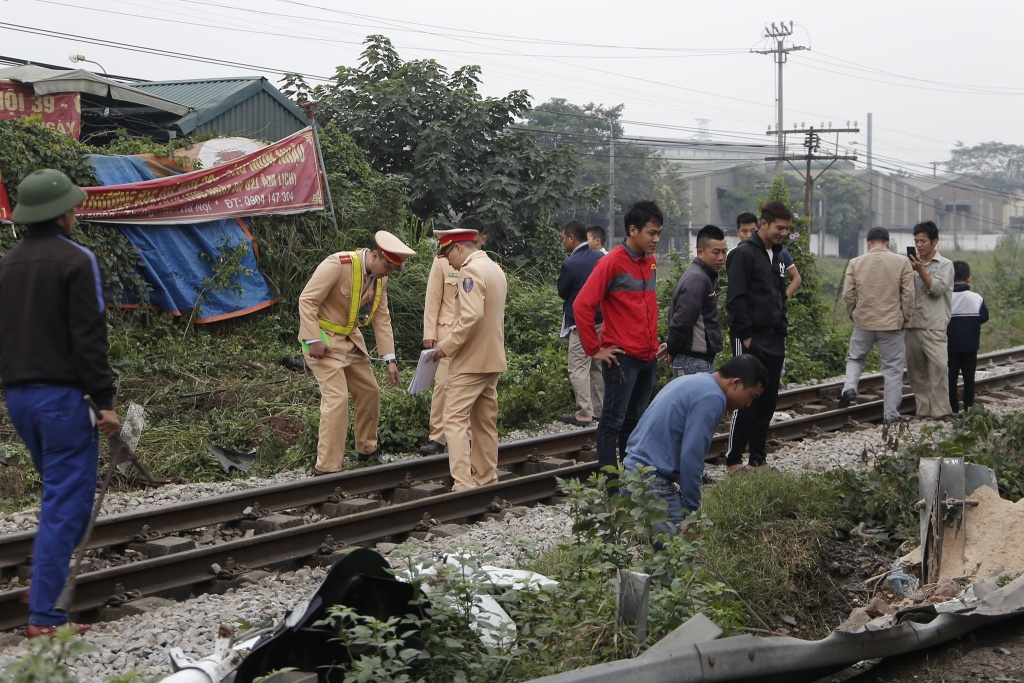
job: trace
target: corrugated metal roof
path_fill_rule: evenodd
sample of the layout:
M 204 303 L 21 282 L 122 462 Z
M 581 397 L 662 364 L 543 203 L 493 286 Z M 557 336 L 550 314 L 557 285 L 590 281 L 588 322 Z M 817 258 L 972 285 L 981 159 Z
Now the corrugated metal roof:
M 191 106 L 196 110 L 174 122 L 184 134 L 215 131 L 227 135 L 256 136 L 246 131 L 275 128 L 289 131 L 280 136 L 260 135 L 263 139 L 276 140 L 300 129 L 307 124 L 303 112 L 262 76 L 184 81 L 150 82 L 136 84 L 136 88 Z M 209 126 L 214 121 L 220 122 L 217 127 Z

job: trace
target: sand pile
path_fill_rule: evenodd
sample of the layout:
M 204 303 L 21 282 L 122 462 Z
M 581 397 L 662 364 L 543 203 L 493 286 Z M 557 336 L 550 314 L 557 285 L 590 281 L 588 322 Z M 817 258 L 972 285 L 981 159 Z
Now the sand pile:
M 1024 517 L 1024 499 L 1015 503 L 1000 498 L 997 492 L 985 485 L 967 495 L 968 500 L 977 500 L 979 505 L 966 507 L 966 535 L 962 557 L 958 551 L 962 544 L 954 540 L 954 528 L 946 526 L 939 575 L 933 579 L 937 582 L 962 577 L 982 579 L 1001 566 L 1003 574 L 1016 575 L 1024 573 Z M 915 552 L 920 562 L 920 549 Z

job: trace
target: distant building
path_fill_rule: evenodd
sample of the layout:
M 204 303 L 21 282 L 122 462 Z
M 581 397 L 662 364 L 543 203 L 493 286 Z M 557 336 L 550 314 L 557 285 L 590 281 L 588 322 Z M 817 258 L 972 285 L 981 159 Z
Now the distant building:
M 931 177 L 899 177 L 862 169 L 850 173 L 868 187 L 871 200 L 869 226 L 882 226 L 889 230 L 896 248 L 900 250 L 913 244 L 912 227 L 923 220 L 934 220 L 940 231 L 940 251 L 990 251 L 995 249 L 999 240 L 1012 225 L 1014 198 L 988 189 L 966 176 L 946 175 Z

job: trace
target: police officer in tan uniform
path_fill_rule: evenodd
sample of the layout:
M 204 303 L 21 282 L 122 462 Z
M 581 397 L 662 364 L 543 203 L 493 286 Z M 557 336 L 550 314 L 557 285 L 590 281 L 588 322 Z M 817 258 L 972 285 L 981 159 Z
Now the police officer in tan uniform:
M 389 387 L 401 385 L 386 290 L 388 277 L 403 268 L 405 260 L 416 252 L 388 231 L 377 231 L 374 248 L 332 254 L 322 261 L 306 285 L 299 298 L 300 336 L 306 361 L 317 380 L 321 391 L 321 413 L 317 459 L 314 474 L 338 473 L 342 468 L 348 424 L 349 394 L 353 397 L 355 412 L 355 441 L 358 458 L 362 463 L 379 457 L 377 429 L 380 411 L 379 388 L 372 372 L 369 354 L 360 327 L 372 323 L 378 351 L 387 365 Z
M 448 443 L 450 466 L 455 492 L 497 482 L 498 437 L 497 426 L 498 409 L 496 388 L 499 374 L 507 369 L 504 342 L 504 313 L 507 290 L 506 274 L 474 242 L 478 230 L 465 229 L 465 219 L 456 230 L 434 231 L 440 242 L 440 252 L 460 273 L 458 293 L 459 314 L 448 337 L 437 344 L 431 359 L 450 358 L 444 410 L 444 432 Z
M 450 334 L 452 325 L 458 316 L 459 308 L 457 294 L 460 282 L 460 274 L 445 257 L 439 255 L 434 261 L 429 274 L 425 299 L 423 330 L 423 348 L 432 349 Z M 444 434 L 443 417 L 445 390 L 449 368 L 450 358 L 444 358 L 440 362 L 436 371 L 431 401 L 428 442 L 419 449 L 425 455 L 439 454 L 445 451 L 447 442 Z M 478 230 L 474 243 L 478 249 L 483 249 L 486 243 L 485 226 L 479 219 L 470 217 L 459 223 L 464 228 Z

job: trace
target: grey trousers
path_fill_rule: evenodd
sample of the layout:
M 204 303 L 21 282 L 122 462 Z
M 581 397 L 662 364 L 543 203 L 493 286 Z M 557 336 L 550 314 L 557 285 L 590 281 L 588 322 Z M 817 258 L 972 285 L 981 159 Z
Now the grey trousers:
M 601 415 L 604 389 L 603 371 L 600 362 L 586 355 L 579 338 L 578 331 L 574 328 L 569 332 L 568 368 L 571 384 L 575 394 L 580 416 L 599 419 Z M 596 330 L 600 335 L 600 324 Z
M 916 416 L 921 417 L 942 417 L 952 415 L 948 387 L 948 359 L 947 336 L 945 330 L 937 330 L 908 328 L 906 332 L 907 370 L 911 386 L 916 397 Z
M 899 418 L 899 408 L 902 398 L 902 382 L 904 362 L 907 355 L 903 330 L 881 331 L 868 331 L 855 326 L 849 344 L 844 387 L 844 392 L 851 389 L 856 391 L 860 377 L 863 371 L 866 357 L 872 346 L 877 343 L 881 360 L 884 383 L 884 418 L 888 420 Z

